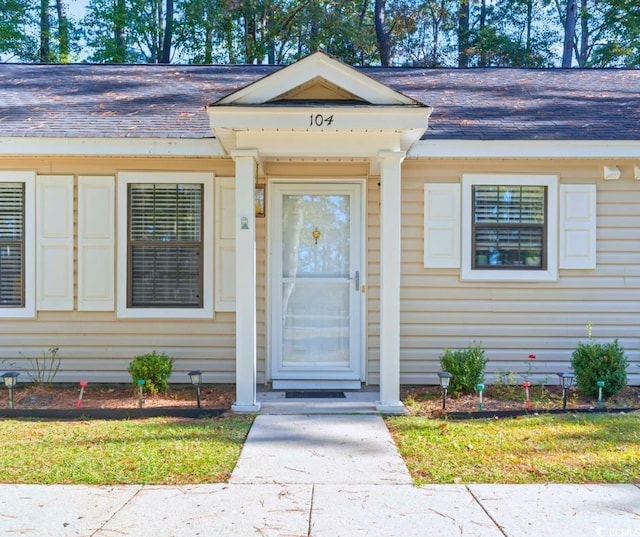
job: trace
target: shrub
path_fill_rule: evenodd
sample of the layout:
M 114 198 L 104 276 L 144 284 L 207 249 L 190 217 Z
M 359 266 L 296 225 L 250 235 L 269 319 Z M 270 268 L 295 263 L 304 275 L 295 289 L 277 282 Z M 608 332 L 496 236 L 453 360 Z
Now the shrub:
M 604 344 L 597 343 L 590 337 L 588 343 L 578 342 L 577 346 L 572 355 L 571 363 L 576 379 L 576 386 L 587 395 L 598 396 L 597 381 L 604 381 L 602 392 L 604 396 L 608 397 L 620 391 L 627 384 L 627 375 L 626 370 L 628 363 L 624 350 L 619 344 L 617 339 L 612 342 Z
M 454 396 L 474 393 L 476 389 L 476 385 L 483 382 L 485 368 L 487 361 L 480 343 L 474 343 L 465 349 L 455 350 L 445 349 L 444 353 L 440 358 L 441 365 L 443 370 L 449 372 L 452 376 L 449 386 L 449 392 Z
M 25 371 L 33 384 L 41 385 L 53 383 L 61 366 L 61 359 L 58 347 L 50 347 L 47 351 L 42 353 L 41 357 L 28 358 L 29 368 Z
M 165 353 L 159 354 L 154 351 L 146 354 L 137 356 L 129 365 L 128 370 L 132 378 L 134 387 L 137 383 L 140 378 L 145 380 L 144 386 L 150 393 L 154 394 L 168 389 L 168 380 L 173 368 L 174 359 L 169 357 Z

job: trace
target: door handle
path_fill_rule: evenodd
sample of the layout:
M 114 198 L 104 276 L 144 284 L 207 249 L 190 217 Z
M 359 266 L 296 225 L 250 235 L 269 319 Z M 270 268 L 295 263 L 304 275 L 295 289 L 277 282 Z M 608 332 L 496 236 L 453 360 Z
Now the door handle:
M 355 282 L 355 290 L 358 291 L 360 290 L 360 275 L 358 269 L 357 271 L 356 269 L 354 278 Z

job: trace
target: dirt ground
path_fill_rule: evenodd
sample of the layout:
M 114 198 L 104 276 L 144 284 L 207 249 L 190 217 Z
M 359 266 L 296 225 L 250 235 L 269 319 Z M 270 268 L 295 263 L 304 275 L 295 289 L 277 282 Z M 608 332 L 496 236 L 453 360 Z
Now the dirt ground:
M 61 384 L 45 385 L 19 384 L 14 395 L 14 409 L 77 409 L 81 387 Z M 83 392 L 81 408 L 139 408 L 139 391 L 129 385 L 106 385 L 89 383 Z M 401 397 L 412 414 L 438 416 L 442 414 L 442 392 L 438 386 L 402 386 Z M 483 410 L 522 410 L 526 408 L 525 393 L 523 386 L 488 385 L 483 394 Z M 195 389 L 191 386 L 170 387 L 167 392 L 155 395 L 144 394 L 143 407 L 190 407 L 196 404 Z M 235 399 L 235 385 L 211 384 L 201 386 L 201 407 L 216 409 L 229 409 Z M 560 387 L 535 385 L 530 388 L 531 410 L 562 408 L 562 391 Z M 625 387 L 619 394 L 603 401 L 603 408 L 640 408 L 640 387 Z M 447 411 L 469 412 L 480 409 L 478 395 L 468 395 L 455 398 L 447 397 Z M 582 395 L 574 389 L 570 389 L 567 408 L 597 408 L 597 399 Z M 7 389 L 0 387 L 0 409 L 9 407 Z
M 439 386 L 404 386 L 401 392 L 401 398 L 412 414 L 438 417 L 442 415 L 442 392 Z M 527 409 L 525 390 L 521 385 L 488 385 L 483 393 L 483 410 L 490 411 L 510 411 Z M 558 386 L 549 386 L 535 385 L 529 388 L 530 406 L 532 412 L 562 408 L 563 402 L 562 388 Z M 631 409 L 640 409 L 640 387 L 632 387 L 628 386 L 611 398 L 603 398 L 602 408 Z M 446 401 L 446 412 L 471 412 L 479 410 L 479 399 L 478 394 L 461 396 L 456 398 L 448 397 Z M 597 408 L 598 404 L 597 397 L 586 396 L 575 389 L 569 389 L 567 396 L 567 409 L 590 409 Z
M 114 408 L 139 408 L 139 394 L 138 390 L 129 385 L 106 385 L 89 383 L 83 393 L 82 399 L 79 404 L 80 386 L 58 385 L 32 385 L 24 384 L 17 387 L 14 397 L 14 408 L 33 409 Z M 195 388 L 189 387 L 172 387 L 165 393 L 151 395 L 146 392 L 143 396 L 143 407 L 190 407 L 196 405 L 196 395 Z M 201 387 L 201 404 L 202 408 L 229 409 L 235 398 L 235 387 L 231 385 L 206 385 Z M 3 394 L 0 390 L 0 408 L 8 408 L 8 396 L 5 389 Z

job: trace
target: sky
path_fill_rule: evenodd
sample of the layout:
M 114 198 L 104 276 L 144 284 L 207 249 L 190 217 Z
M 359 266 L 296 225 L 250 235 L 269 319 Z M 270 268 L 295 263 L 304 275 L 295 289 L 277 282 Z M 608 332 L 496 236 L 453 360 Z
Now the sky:
M 68 9 L 67 10 L 69 15 L 72 15 L 75 19 L 79 19 L 83 17 L 85 13 L 85 10 L 89 0 L 67 0 L 66 4 Z

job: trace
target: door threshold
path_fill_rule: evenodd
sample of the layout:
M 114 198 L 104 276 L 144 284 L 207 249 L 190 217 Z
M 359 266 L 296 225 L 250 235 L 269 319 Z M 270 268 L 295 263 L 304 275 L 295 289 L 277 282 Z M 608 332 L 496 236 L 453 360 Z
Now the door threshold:
M 362 386 L 361 381 L 357 380 L 272 380 L 272 388 L 275 390 L 355 390 L 360 390 Z

